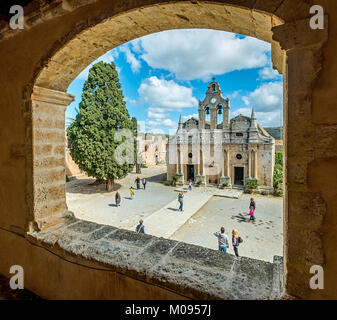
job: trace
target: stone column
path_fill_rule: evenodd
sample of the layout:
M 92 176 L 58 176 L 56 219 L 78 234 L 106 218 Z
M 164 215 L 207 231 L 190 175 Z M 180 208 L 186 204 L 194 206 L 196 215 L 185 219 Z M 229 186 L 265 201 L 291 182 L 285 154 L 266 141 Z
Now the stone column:
M 258 166 L 257 161 L 258 163 L 257 156 L 257 150 L 252 151 L 254 152 L 254 178 L 257 179 L 258 179 L 258 175 L 257 172 Z
M 177 146 L 179 146 L 178 155 L 178 163 L 177 168 L 178 166 L 178 171 L 176 175 L 178 178 L 178 183 L 179 185 L 183 185 L 184 183 L 184 179 L 183 166 L 182 161 L 183 157 L 182 156 L 183 148 L 181 143 Z
M 330 141 L 336 141 L 337 130 L 331 131 L 314 118 L 313 105 L 319 113 L 322 107 L 319 98 L 325 93 L 323 84 L 318 79 L 323 66 L 324 56 L 323 47 L 328 38 L 328 17 L 324 16 L 325 28 L 316 30 L 310 28 L 310 18 L 289 22 L 273 28 L 273 40 L 278 41 L 285 54 L 284 85 L 284 144 L 285 148 L 284 187 L 285 198 L 284 203 L 284 254 L 285 286 L 286 293 L 302 299 L 320 299 L 336 291 L 336 268 L 327 261 L 335 261 L 335 250 L 326 250 L 327 243 L 323 243 L 323 234 L 326 239 L 334 239 L 335 231 L 328 222 L 335 214 L 335 209 L 333 205 L 329 206 L 329 176 L 324 174 L 326 165 L 329 160 L 337 156 L 336 148 L 331 148 Z M 309 271 L 312 265 L 324 266 L 324 277 L 329 277 L 330 281 L 325 281 L 323 290 L 311 290 L 309 286 L 310 279 L 313 275 Z M 318 99 L 313 101 L 313 91 L 315 87 Z M 335 183 L 335 177 L 332 177 L 330 187 Z
M 222 150 L 222 159 L 221 164 L 222 162 L 221 175 L 222 177 L 225 176 L 225 162 L 226 152 L 223 148 Z
M 33 205 L 34 219 L 40 229 L 48 223 L 65 215 L 67 211 L 65 185 L 66 174 L 65 169 L 65 111 L 67 106 L 74 100 L 75 97 L 66 93 L 35 86 L 31 97 L 32 107 L 32 127 L 33 155 L 33 195 L 34 193 Z
M 230 177 L 230 152 L 228 148 L 226 151 L 226 173 L 227 177 Z
M 231 184 L 229 169 L 229 149 L 224 149 L 223 152 L 222 170 L 222 175 L 220 179 L 220 185 L 225 184 L 227 184 L 230 188 Z M 226 169 L 225 166 L 225 161 L 226 163 Z
M 251 177 L 251 168 L 252 164 L 251 161 L 252 163 L 251 159 L 252 155 L 252 151 L 250 149 L 248 152 L 248 169 L 247 176 L 249 180 Z

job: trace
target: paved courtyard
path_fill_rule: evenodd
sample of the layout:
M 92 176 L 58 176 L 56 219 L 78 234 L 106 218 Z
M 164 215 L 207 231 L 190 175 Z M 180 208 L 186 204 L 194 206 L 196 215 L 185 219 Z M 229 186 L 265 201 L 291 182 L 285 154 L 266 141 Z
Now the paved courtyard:
M 229 237 L 233 228 L 237 228 L 244 241 L 240 246 L 240 255 L 264 260 L 272 261 L 274 255 L 283 255 L 283 202 L 281 198 L 261 196 L 254 196 L 256 203 L 256 225 L 248 223 L 248 210 L 250 195 L 246 195 L 237 190 L 221 190 L 213 187 L 199 188 L 194 187 L 191 193 L 185 188 L 176 188 L 165 186 L 161 183 L 166 177 L 166 166 L 159 165 L 151 168 L 143 168 L 139 178 L 147 178 L 146 190 L 135 190 L 135 197 L 131 201 L 129 197 L 129 187 L 134 184 L 137 174 L 133 172 L 123 179 L 116 182 L 115 189 L 120 192 L 122 199 L 120 208 L 115 206 L 115 191 L 108 194 L 105 190 L 105 185 L 93 185 L 94 179 L 84 177 L 67 183 L 67 202 L 69 210 L 78 218 L 102 224 L 111 225 L 126 229 L 134 230 L 135 226 L 142 217 L 148 233 L 156 236 L 174 239 L 210 248 L 217 250 L 217 238 L 212 234 L 222 226 L 224 226 Z M 184 213 L 178 212 L 177 194 L 180 190 L 184 191 Z M 233 253 L 231 245 L 228 252 Z
M 129 197 L 129 190 L 130 186 L 136 187 L 134 182 L 138 175 L 132 171 L 126 178 L 115 181 L 115 190 L 118 190 L 121 195 L 121 205 L 117 208 L 115 205 L 115 191 L 107 194 L 104 184 L 98 185 L 91 185 L 95 180 L 91 178 L 84 177 L 77 180 L 71 181 L 66 184 L 67 200 L 68 209 L 73 212 L 77 218 L 108 225 L 116 226 L 122 228 L 129 229 L 138 222 L 141 217 L 145 220 L 146 217 L 160 209 L 168 203 L 174 200 L 177 196 L 172 187 L 164 186 L 162 182 L 166 177 L 166 166 L 159 165 L 151 168 L 142 168 L 142 173 L 138 176 L 147 178 L 146 190 L 143 190 L 142 183 L 140 191 L 135 189 L 135 195 L 132 201 Z
M 219 230 L 221 226 L 225 226 L 225 232 L 231 240 L 231 232 L 234 228 L 238 230 L 240 235 L 244 241 L 239 248 L 239 255 L 269 261 L 273 261 L 273 256 L 278 255 L 283 256 L 283 202 L 282 198 L 278 198 L 254 195 L 256 206 L 256 224 L 248 223 L 249 218 L 248 214 L 249 208 L 250 195 L 242 194 L 239 199 L 233 199 L 214 197 L 183 226 L 171 236 L 171 239 L 182 241 L 214 249 L 217 249 L 217 238 L 212 234 Z M 230 243 L 229 253 L 235 254 Z

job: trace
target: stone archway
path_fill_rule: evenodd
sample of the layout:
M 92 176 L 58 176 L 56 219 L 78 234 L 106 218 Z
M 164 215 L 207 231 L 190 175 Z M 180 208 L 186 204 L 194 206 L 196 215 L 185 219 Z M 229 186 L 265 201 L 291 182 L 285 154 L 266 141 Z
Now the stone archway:
M 201 1 L 166 1 L 144 0 L 136 2 L 130 1 L 116 1 L 111 5 L 111 1 L 89 1 L 62 1 L 61 6 L 53 9 L 44 6 L 44 12 L 51 14 L 43 19 L 28 17 L 28 27 L 36 31 L 37 39 L 47 35 L 39 26 L 58 26 L 59 21 L 65 20 L 56 33 L 51 35 L 48 44 L 37 53 L 39 61 L 33 60 L 32 72 L 25 75 L 26 85 L 24 108 L 26 113 L 32 115 L 32 124 L 29 115 L 26 122 L 27 136 L 32 146 L 32 161 L 27 160 L 27 200 L 31 208 L 30 223 L 38 222 L 42 227 L 52 219 L 60 217 L 65 211 L 65 200 L 63 167 L 64 153 L 64 111 L 66 106 L 73 98 L 66 93 L 67 87 L 77 74 L 91 62 L 110 49 L 135 38 L 154 32 L 176 28 L 209 28 L 234 32 L 255 37 L 271 43 L 274 67 L 284 74 L 284 119 L 286 160 L 287 166 L 285 183 L 287 187 L 285 206 L 285 250 L 286 286 L 288 293 L 304 297 L 311 294 L 306 285 L 310 276 L 307 266 L 326 263 L 321 249 L 323 245 L 321 235 L 322 223 L 326 210 L 325 203 L 319 192 L 312 191 L 307 180 L 307 170 L 316 157 L 314 138 L 310 133 L 318 131 L 311 118 L 312 88 L 322 66 L 322 47 L 327 39 L 328 27 L 320 31 L 309 30 L 309 1 L 274 0 L 270 1 L 248 1 L 236 0 L 205 2 Z M 317 222 L 304 226 L 303 213 L 315 215 L 319 211 Z M 57 109 L 58 116 L 50 120 L 50 116 Z M 9 30 L 7 34 L 8 39 L 14 34 Z M 46 161 L 46 151 L 49 156 Z M 311 205 L 308 209 L 308 201 Z

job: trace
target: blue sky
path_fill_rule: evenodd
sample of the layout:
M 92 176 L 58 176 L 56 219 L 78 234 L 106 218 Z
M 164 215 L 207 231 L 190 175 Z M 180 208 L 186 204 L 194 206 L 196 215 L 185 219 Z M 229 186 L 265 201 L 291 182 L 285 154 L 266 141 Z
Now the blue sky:
M 203 29 L 171 30 L 153 34 L 131 41 L 108 52 L 95 61 L 115 62 L 117 68 L 127 107 L 131 116 L 136 117 L 140 124 L 142 131 L 160 133 L 171 133 L 176 130 L 180 112 L 185 120 L 192 116 L 197 117 L 198 100 L 204 99 L 208 84 L 214 76 L 219 83 L 224 96 L 231 99 L 231 118 L 241 113 L 250 117 L 251 107 L 255 108 L 257 119 L 262 126 L 282 126 L 282 117 L 283 93 L 282 77 L 271 66 L 271 49 L 270 44 L 256 39 L 226 32 Z M 68 118 L 74 118 L 80 102 L 83 84 L 87 77 L 90 65 L 74 79 L 67 91 L 77 98 L 66 110 L 66 124 L 70 123 Z

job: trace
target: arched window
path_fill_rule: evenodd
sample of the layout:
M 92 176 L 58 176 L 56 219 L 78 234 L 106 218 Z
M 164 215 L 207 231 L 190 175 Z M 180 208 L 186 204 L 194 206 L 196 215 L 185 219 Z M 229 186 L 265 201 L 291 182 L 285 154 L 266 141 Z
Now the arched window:
M 210 108 L 211 107 L 207 106 L 205 108 L 205 121 L 210 121 Z
M 217 124 L 221 124 L 223 121 L 223 107 L 220 103 L 217 107 Z

